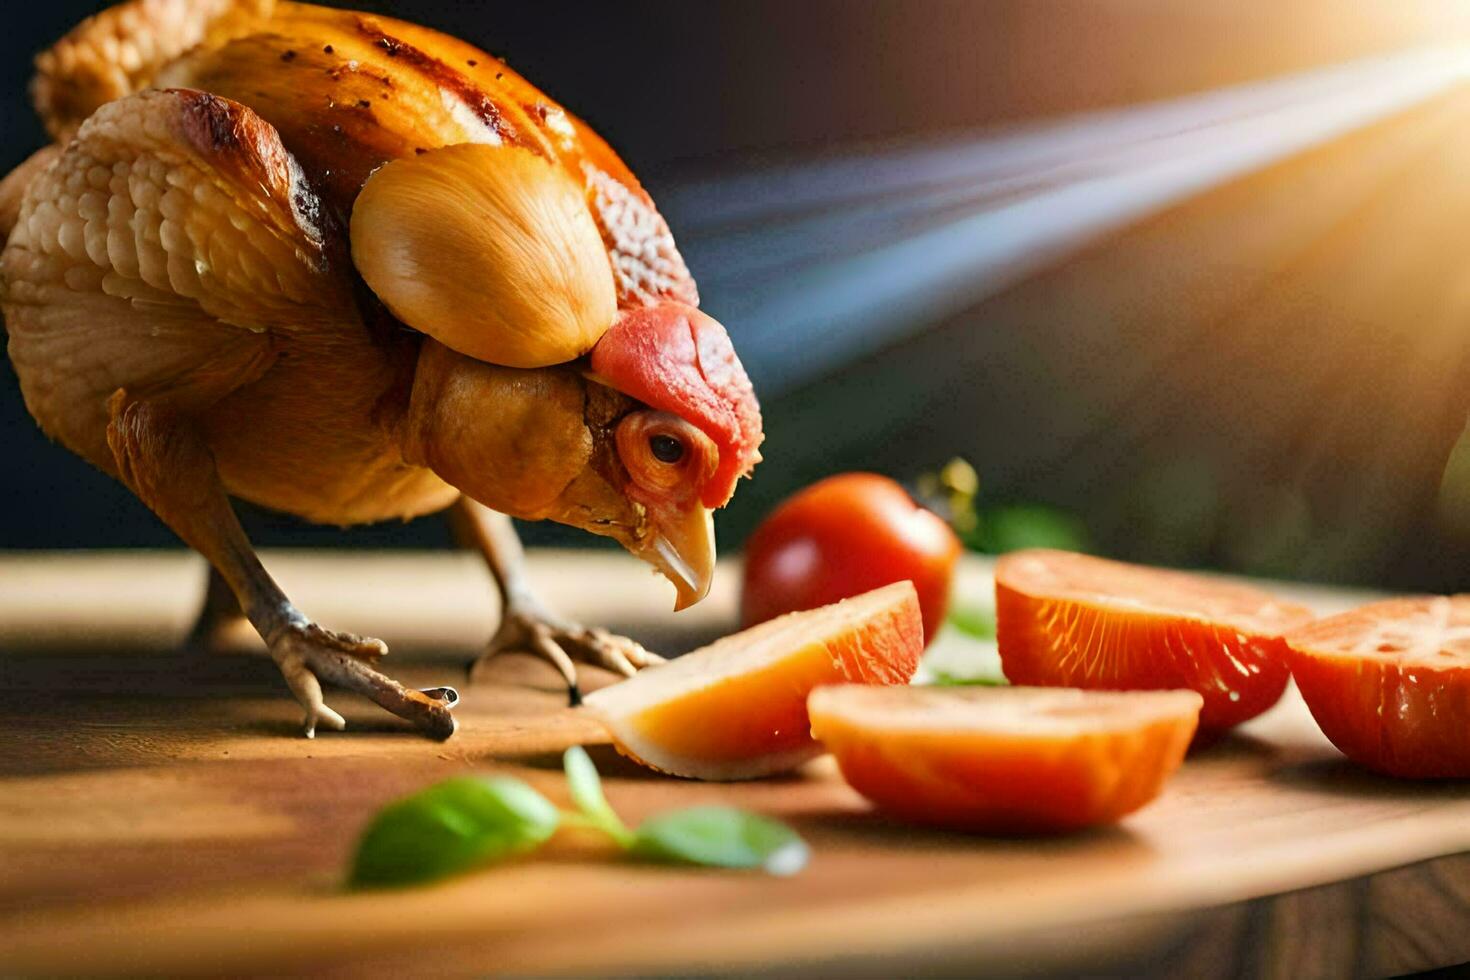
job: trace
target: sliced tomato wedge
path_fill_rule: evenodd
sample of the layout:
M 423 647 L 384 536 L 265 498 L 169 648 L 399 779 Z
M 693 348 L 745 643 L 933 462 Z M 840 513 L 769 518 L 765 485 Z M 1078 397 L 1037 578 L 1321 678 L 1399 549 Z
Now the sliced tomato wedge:
M 880 809 L 909 822 L 975 832 L 1038 833 L 1066 831 L 1115 821 L 1153 800 L 1181 762 L 1195 730 L 1202 699 L 1191 691 L 1113 692 L 1011 687 L 991 688 L 876 687 L 842 685 L 817 688 L 807 701 L 814 735 L 835 755 L 845 780 Z
M 1290 674 L 1283 633 L 1310 621 L 1314 614 L 1304 607 L 1280 601 L 1260 589 L 1183 572 L 1149 568 L 1069 552 L 1029 550 L 1004 555 L 996 564 L 997 641 L 1005 675 L 1014 684 L 1120 690 L 1191 689 L 1203 696 L 1200 729 L 1219 732 L 1264 712 L 1279 700 Z
M 1470 778 L 1470 595 L 1397 599 L 1376 603 L 1318 621 L 1288 634 L 1292 673 L 1311 712 L 1330 741 L 1353 761 L 1388 775 L 1412 778 Z
M 708 780 L 749 779 L 790 770 L 819 755 L 822 748 L 811 738 L 806 696 L 818 685 L 849 681 L 871 684 L 907 684 L 915 672 L 924 646 L 920 604 L 914 587 L 905 580 L 821 608 L 786 614 L 639 673 L 588 697 L 585 708 L 603 722 L 619 752 L 646 766 L 670 774 Z

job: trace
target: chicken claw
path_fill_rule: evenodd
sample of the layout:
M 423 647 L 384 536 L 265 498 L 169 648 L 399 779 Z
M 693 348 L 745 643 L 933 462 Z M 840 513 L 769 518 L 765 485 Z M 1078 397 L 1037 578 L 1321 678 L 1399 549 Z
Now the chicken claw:
M 574 661 L 589 663 L 630 677 L 641 668 L 663 662 L 665 658 L 646 649 L 635 641 L 599 628 L 589 628 L 559 619 L 530 602 L 522 602 L 508 607 L 496 632 L 482 655 L 471 667 L 471 677 L 474 681 L 496 655 L 510 651 L 524 652 L 543 657 L 557 669 L 567 683 L 570 706 L 581 704 L 582 697 Z
M 508 651 L 521 651 L 545 658 L 559 671 L 568 686 L 569 702 L 574 707 L 582 702 L 574 661 L 590 663 L 630 677 L 639 669 L 664 660 L 630 639 L 596 628 L 589 628 L 565 620 L 547 611 L 537 599 L 526 574 L 524 552 L 510 518 L 462 496 L 451 514 L 456 537 L 466 546 L 482 553 L 499 592 L 502 604 L 502 619 L 485 652 L 470 668 L 471 681 L 479 679 L 486 664 L 498 654 Z
M 303 722 L 303 730 L 305 737 L 314 739 L 318 722 L 331 729 L 340 731 L 345 729 L 346 723 L 343 717 L 325 704 L 319 681 L 307 665 L 307 657 L 298 647 L 294 637 L 283 637 L 281 642 L 271 648 L 271 653 L 291 690 L 306 712 Z
M 334 730 L 345 729 L 345 720 L 322 700 L 321 679 L 354 690 L 416 725 L 431 737 L 448 738 L 457 726 L 449 711 L 458 701 L 458 694 L 451 688 L 437 688 L 426 691 L 410 690 L 373 668 L 377 661 L 388 652 L 382 640 L 328 630 L 296 614 L 267 636 L 268 648 L 295 697 L 305 710 L 304 731 L 307 738 L 313 738 L 318 724 Z

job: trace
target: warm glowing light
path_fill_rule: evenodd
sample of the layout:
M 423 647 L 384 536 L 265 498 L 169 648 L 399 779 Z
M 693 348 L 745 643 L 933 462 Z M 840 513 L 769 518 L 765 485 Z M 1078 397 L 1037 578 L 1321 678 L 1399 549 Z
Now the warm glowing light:
M 1099 113 L 954 142 L 846 156 L 677 189 L 664 197 L 666 210 L 678 214 L 682 245 L 707 297 L 717 297 L 721 316 L 738 338 L 749 372 L 764 395 L 778 394 L 961 310 L 1093 240 L 1153 212 L 1429 100 L 1470 78 L 1470 46 L 1421 49 L 1156 104 Z

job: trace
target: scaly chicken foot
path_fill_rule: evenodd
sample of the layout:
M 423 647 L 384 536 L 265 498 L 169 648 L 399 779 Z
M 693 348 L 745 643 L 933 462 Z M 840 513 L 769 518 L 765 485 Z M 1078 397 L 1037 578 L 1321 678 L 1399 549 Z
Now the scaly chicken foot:
M 464 545 L 482 553 L 499 589 L 502 601 L 502 620 L 483 654 L 470 667 L 471 680 L 477 679 L 490 661 L 501 652 L 520 651 L 545 658 L 561 674 L 567 686 L 569 702 L 573 707 L 581 703 L 581 693 L 575 661 L 590 663 L 627 676 L 665 659 L 633 640 L 599 628 L 590 628 L 562 619 L 544 608 L 531 590 L 524 568 L 524 552 L 510 518 L 463 496 L 455 506 L 452 519 L 456 535 Z
M 456 723 L 449 709 L 459 700 L 450 688 L 425 693 L 404 687 L 371 666 L 388 651 L 383 641 L 327 630 L 312 622 L 291 604 L 256 556 L 229 502 L 208 446 L 189 416 L 167 405 L 132 399 L 120 389 L 110 401 L 106 438 L 120 479 L 189 545 L 201 553 L 222 576 L 277 663 L 291 691 L 305 709 L 304 732 L 313 738 L 318 725 L 341 730 L 345 725 L 343 717 L 324 703 L 320 684 L 324 681 L 355 691 L 415 725 L 428 736 L 442 740 L 454 734 Z
M 424 712 L 419 695 L 452 709 L 460 697 L 453 688 L 443 687 L 419 691 L 403 688 L 374 669 L 360 676 L 355 664 L 340 662 L 340 654 L 371 665 L 388 652 L 383 641 L 354 634 L 328 630 L 314 623 L 292 608 L 280 615 L 281 624 L 267 638 L 268 651 L 280 669 L 291 691 L 306 710 L 304 733 L 311 739 L 319 726 L 341 731 L 346 723 L 339 714 L 324 703 L 319 677 L 347 677 L 336 682 L 370 696 L 401 716 L 412 717 Z M 197 620 L 184 643 L 185 650 L 206 656 L 226 649 L 232 636 L 247 619 L 227 580 L 210 566 L 204 602 Z
M 412 722 L 431 737 L 445 739 L 454 733 L 456 723 L 448 712 L 459 700 L 453 688 L 439 688 L 426 692 L 407 688 L 372 667 L 388 650 L 382 640 L 328 630 L 309 620 L 288 605 L 280 624 L 265 637 L 270 652 L 296 698 L 305 709 L 304 734 L 312 739 L 319 724 L 338 731 L 346 726 L 343 718 L 323 702 L 321 683 L 322 679 L 362 694 L 395 714 Z
M 506 607 L 500 624 L 485 651 L 471 667 L 471 679 L 477 679 L 490 661 L 502 652 L 520 651 L 543 657 L 555 667 L 566 682 L 570 706 L 576 707 L 582 699 L 575 661 L 589 663 L 630 677 L 643 667 L 662 662 L 664 658 L 644 648 L 637 642 L 602 629 L 594 629 L 561 620 L 532 603 Z

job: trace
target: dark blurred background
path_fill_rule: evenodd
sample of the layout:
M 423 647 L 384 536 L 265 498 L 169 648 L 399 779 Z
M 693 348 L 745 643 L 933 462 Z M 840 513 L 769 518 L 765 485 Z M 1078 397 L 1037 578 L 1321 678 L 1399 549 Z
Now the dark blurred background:
M 721 546 L 730 549 L 781 496 L 827 472 L 866 467 L 909 480 L 958 454 L 979 470 L 985 514 L 1126 558 L 1294 577 L 1443 590 L 1470 588 L 1470 439 L 1460 443 L 1470 405 L 1470 55 L 1470 6 L 1458 0 L 1388 3 L 1377 0 L 600 0 L 497 4 L 402 0 L 353 3 L 456 33 L 506 60 L 601 131 L 624 155 L 660 203 L 702 288 L 705 308 L 728 325 L 766 408 L 767 460 L 720 521 Z M 162 546 L 175 540 L 133 497 L 37 432 L 7 364 L 0 367 L 0 548 Z M 31 58 L 99 3 L 10 4 L 0 66 L 1 165 L 17 164 L 44 139 L 24 96 Z M 260 545 L 433 546 L 449 542 L 441 520 L 339 531 L 250 511 L 246 524 Z M 586 541 L 538 527 L 532 541 Z

